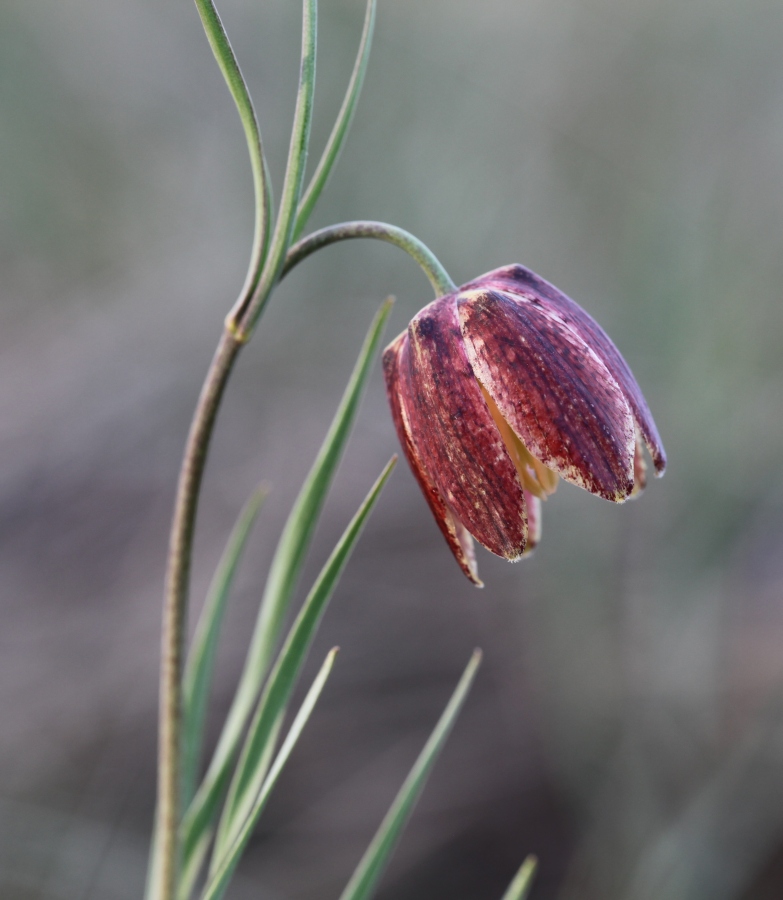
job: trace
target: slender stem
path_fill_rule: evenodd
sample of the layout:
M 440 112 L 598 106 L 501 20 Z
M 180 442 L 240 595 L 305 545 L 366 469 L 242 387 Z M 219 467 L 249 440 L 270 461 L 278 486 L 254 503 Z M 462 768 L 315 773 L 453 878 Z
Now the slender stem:
M 211 436 L 224 389 L 241 345 L 231 334 L 224 332 L 219 342 L 199 398 L 188 437 L 178 484 L 168 555 L 163 622 L 159 721 L 159 800 L 154 853 L 159 865 L 157 900 L 174 900 L 177 891 L 178 869 L 178 834 L 180 807 L 182 675 L 189 576 L 198 499 Z
M 428 278 L 437 296 L 441 296 L 455 291 L 456 287 L 445 269 L 429 248 L 415 236 L 400 228 L 386 223 L 370 221 L 353 221 L 327 227 L 312 233 L 289 249 L 281 274 L 281 278 L 304 259 L 317 250 L 336 242 L 358 238 L 372 238 L 390 243 L 404 250 L 419 264 Z

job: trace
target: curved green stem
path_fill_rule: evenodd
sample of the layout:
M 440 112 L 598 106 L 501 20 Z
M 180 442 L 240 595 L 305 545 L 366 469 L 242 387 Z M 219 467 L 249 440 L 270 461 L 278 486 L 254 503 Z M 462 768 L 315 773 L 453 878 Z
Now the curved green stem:
M 326 227 L 312 233 L 291 247 L 286 256 L 284 265 L 281 272 L 281 278 L 303 260 L 317 250 L 340 241 L 359 238 L 370 238 L 380 240 L 395 245 L 410 255 L 420 266 L 429 280 L 437 297 L 456 291 L 456 286 L 443 266 L 428 247 L 416 237 L 403 229 L 390 224 L 372 221 L 353 221 Z

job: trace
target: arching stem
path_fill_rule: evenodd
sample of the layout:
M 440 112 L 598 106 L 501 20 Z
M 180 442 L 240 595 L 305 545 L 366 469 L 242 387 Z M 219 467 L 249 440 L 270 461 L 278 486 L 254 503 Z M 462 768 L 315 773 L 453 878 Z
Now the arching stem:
M 281 276 L 282 277 L 303 260 L 317 250 L 334 243 L 351 239 L 370 238 L 387 242 L 396 246 L 408 253 L 421 267 L 438 297 L 456 290 L 456 286 L 443 266 L 428 247 L 415 236 L 399 227 L 386 223 L 360 220 L 332 225 L 312 233 L 291 247 L 287 253 Z

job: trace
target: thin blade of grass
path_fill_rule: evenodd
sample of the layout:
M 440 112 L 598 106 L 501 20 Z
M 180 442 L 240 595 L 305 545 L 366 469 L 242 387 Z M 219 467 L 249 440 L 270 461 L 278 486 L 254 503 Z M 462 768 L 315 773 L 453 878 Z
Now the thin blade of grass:
M 456 719 L 469 690 L 481 660 L 481 650 L 475 650 L 458 684 L 436 726 L 382 822 L 377 832 L 339 900 L 365 900 L 370 897 L 387 863 L 402 830 L 424 786 L 434 764 Z
M 299 205 L 293 230 L 291 240 L 295 241 L 302 232 L 339 156 L 351 125 L 367 69 L 375 22 L 376 0 L 368 0 L 362 35 L 354 67 L 344 99 L 334 126 L 320 160 Z
M 207 857 L 214 834 L 214 828 L 211 824 L 198 832 L 194 832 L 193 841 L 188 847 L 188 852 L 183 854 L 183 859 L 178 900 L 189 900 L 199 874 Z M 282 711 L 277 720 L 273 725 L 267 749 L 268 756 L 261 761 L 260 765 L 264 770 L 268 769 L 274 756 L 279 734 L 283 721 Z
M 529 893 L 534 879 L 538 863 L 535 856 L 530 855 L 525 860 L 503 896 L 502 900 L 525 900 Z
M 144 900 L 154 900 L 154 896 L 160 876 L 160 860 L 157 841 L 152 839 L 149 855 L 145 886 Z M 158 808 L 156 807 L 153 823 L 153 835 L 157 834 L 159 827 L 159 817 Z
M 284 712 L 325 610 L 366 521 L 394 467 L 396 460 L 394 456 L 384 469 L 346 529 L 320 573 L 294 623 L 272 671 L 251 723 L 226 799 L 217 832 L 212 859 L 219 858 L 234 838 L 254 803 L 267 772 L 265 764 L 267 759 L 273 724 Z
M 245 725 L 256 703 L 263 680 L 268 670 L 286 612 L 327 494 L 357 414 L 361 398 L 377 354 L 392 302 L 391 298 L 382 305 L 370 328 L 342 399 L 323 444 L 288 518 L 273 559 L 242 675 L 217 746 L 206 774 L 185 816 L 183 824 L 183 853 L 187 856 L 203 831 L 210 828 L 231 774 L 231 765 L 244 732 Z
M 338 649 L 334 647 L 327 656 L 316 678 L 299 710 L 247 816 L 232 843 L 211 869 L 208 881 L 201 896 L 201 900 L 219 900 L 223 895 L 235 868 L 269 797 L 303 729 L 313 710 L 332 668 Z
M 303 0 L 303 20 L 300 76 L 286 170 L 284 179 L 276 231 L 273 241 L 273 261 L 276 268 L 280 267 L 291 240 L 291 236 L 302 191 L 309 145 L 316 72 L 317 0 Z
M 240 299 L 251 295 L 259 279 L 268 248 L 271 231 L 272 206 L 271 185 L 257 118 L 250 94 L 225 30 L 212 0 L 194 0 L 213 53 L 237 108 L 243 127 L 250 157 L 255 196 L 255 230 L 250 264 L 246 281 Z
M 291 240 L 304 181 L 311 129 L 316 69 L 317 0 L 303 0 L 302 38 L 300 64 L 300 75 L 287 161 L 276 223 L 263 270 L 253 295 L 243 294 L 227 317 L 227 327 L 245 340 L 249 338 L 280 275 Z
M 268 490 L 266 486 L 260 486 L 247 501 L 233 529 L 219 563 L 198 620 L 183 676 L 183 805 L 188 806 L 193 796 L 202 747 L 204 724 L 218 642 L 228 598 L 246 544 Z

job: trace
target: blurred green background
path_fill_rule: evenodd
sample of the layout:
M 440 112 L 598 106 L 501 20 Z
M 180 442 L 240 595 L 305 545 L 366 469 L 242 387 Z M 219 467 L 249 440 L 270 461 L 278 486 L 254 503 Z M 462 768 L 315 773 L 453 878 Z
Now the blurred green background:
M 379 898 L 498 899 L 525 853 L 542 858 L 534 898 L 566 900 L 769 900 L 783 896 L 783 178 L 783 5 L 772 0 L 381 0 L 369 73 L 351 138 L 312 225 L 352 218 L 380 218 L 412 230 L 433 249 L 459 284 L 503 263 L 524 262 L 572 296 L 599 320 L 621 349 L 646 393 L 670 456 L 670 470 L 640 501 L 617 508 L 566 484 L 545 506 L 544 541 L 532 559 L 512 567 L 481 552 L 482 593 L 463 580 L 404 464 L 395 473 L 326 617 L 309 672 L 333 643 L 342 647 L 335 673 L 279 787 L 230 897 L 309 900 L 337 896 L 476 644 L 486 651 L 478 682 L 381 888 Z M 192 408 L 223 319 L 243 280 L 252 228 L 252 184 L 239 122 L 189 0 L 5 0 L 0 25 L 0 892 L 8 900 L 134 898 L 141 894 L 153 801 L 159 609 L 165 545 L 177 466 Z M 416 265 L 392 247 L 360 242 L 328 249 L 305 263 L 279 290 L 230 387 L 209 466 L 197 542 L 193 601 L 200 601 L 238 506 L 261 478 L 273 485 L 234 597 L 215 689 L 213 735 L 232 690 L 276 535 L 330 419 L 371 316 L 387 293 L 397 296 L 390 339 L 432 295 Z M 295 0 L 222 0 L 220 8 L 254 95 L 278 193 L 297 78 L 300 7 Z M 314 573 L 396 444 L 378 368 L 311 555 Z M 364 15 L 360 0 L 322 0 L 313 154 L 320 153 L 348 78 Z

